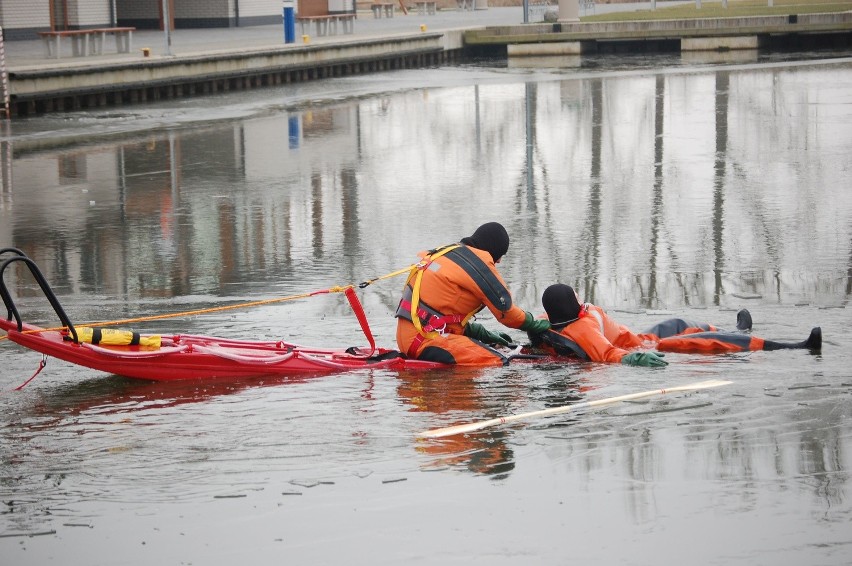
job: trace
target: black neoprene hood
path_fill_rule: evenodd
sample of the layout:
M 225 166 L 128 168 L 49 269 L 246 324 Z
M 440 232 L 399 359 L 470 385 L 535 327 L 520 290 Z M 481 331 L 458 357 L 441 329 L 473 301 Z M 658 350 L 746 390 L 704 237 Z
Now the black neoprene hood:
M 542 296 L 542 304 L 552 325 L 557 326 L 563 325 L 578 318 L 580 311 L 580 306 L 575 292 L 572 287 L 562 284 L 553 284 L 546 289 Z
M 469 237 L 461 239 L 461 243 L 489 252 L 495 262 L 499 261 L 508 250 L 509 246 L 509 236 L 506 230 L 500 223 L 494 222 L 489 222 L 478 227 L 474 233 Z

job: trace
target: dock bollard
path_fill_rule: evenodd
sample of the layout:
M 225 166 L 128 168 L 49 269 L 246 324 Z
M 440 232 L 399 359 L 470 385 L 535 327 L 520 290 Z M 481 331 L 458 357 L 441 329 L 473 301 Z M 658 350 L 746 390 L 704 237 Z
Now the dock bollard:
M 141 50 L 144 57 L 148 57 L 150 56 L 151 48 L 147 47 L 141 48 Z
M 310 42 L 310 36 L 308 35 L 302 35 L 302 40 L 304 44 L 309 44 Z
M 425 24 L 421 24 L 420 27 L 420 31 L 423 32 L 427 31 L 427 26 Z

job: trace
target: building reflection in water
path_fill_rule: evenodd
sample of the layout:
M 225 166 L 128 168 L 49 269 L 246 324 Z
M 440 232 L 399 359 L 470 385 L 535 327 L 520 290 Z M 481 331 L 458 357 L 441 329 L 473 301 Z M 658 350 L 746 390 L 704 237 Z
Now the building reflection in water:
M 842 126 L 846 110 L 824 79 L 832 69 L 793 67 L 784 69 L 633 74 L 403 92 L 191 127 L 159 129 L 115 139 L 92 130 L 78 142 L 53 146 L 8 134 L 3 143 L 2 237 L 5 244 L 19 247 L 35 258 L 59 290 L 143 298 L 231 293 L 235 287 L 276 282 L 293 291 L 352 282 L 405 265 L 419 249 L 458 239 L 482 221 L 497 218 L 507 223 L 513 236 L 513 255 L 503 264 L 507 280 L 518 281 L 518 301 L 534 304 L 549 281 L 571 282 L 590 301 L 655 308 L 724 304 L 731 294 L 760 295 L 778 301 L 831 302 L 848 295 L 850 259 L 849 199 L 838 163 L 847 159 L 851 135 Z

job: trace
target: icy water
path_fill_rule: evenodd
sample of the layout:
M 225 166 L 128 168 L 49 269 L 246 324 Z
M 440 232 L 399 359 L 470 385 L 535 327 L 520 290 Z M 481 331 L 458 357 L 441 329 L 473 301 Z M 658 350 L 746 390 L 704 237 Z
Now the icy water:
M 752 311 L 755 336 L 799 342 L 817 325 L 826 337 L 820 355 L 797 350 L 706 357 L 668 354 L 665 369 L 525 362 L 498 369 L 423 372 L 363 371 L 320 377 L 216 383 L 151 383 L 110 376 L 54 360 L 22 391 L 9 391 L 36 372 L 41 356 L 0 340 L 0 554 L 4 566 L 56 564 L 415 564 L 844 565 L 852 562 L 852 378 L 848 306 L 852 283 L 852 58 L 806 55 L 756 59 L 597 58 L 401 71 L 161 104 L 39 118 L 6 124 L 1 143 L 0 247 L 17 246 L 36 260 L 74 322 L 145 317 L 297 295 L 383 276 L 413 263 L 419 250 L 456 241 L 485 221 L 503 221 L 513 240 L 500 267 L 520 305 L 537 313 L 541 292 L 554 281 L 565 282 L 636 330 L 677 314 L 732 328 L 738 308 Z M 327 347 L 367 344 L 343 296 L 325 294 L 258 307 L 137 323 L 134 330 L 267 338 Z M 426 429 L 718 378 L 734 382 L 718 389 L 665 395 L 437 440 L 417 438 Z M 394 348 L 394 311 L 403 280 L 395 276 L 358 291 L 379 345 Z M 56 325 L 56 319 L 26 274 L 10 268 L 3 277 L 26 320 Z

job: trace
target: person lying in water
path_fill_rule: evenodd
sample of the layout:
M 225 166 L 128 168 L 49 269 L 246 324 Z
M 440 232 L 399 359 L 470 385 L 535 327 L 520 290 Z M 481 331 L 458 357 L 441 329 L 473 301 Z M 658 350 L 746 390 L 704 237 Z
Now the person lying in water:
M 553 284 L 544 291 L 541 301 L 552 329 L 539 334 L 528 333 L 533 346 L 542 348 L 560 355 L 569 355 L 596 362 L 622 363 L 629 365 L 655 367 L 667 365 L 661 353 L 650 351 L 631 351 L 640 348 L 655 348 L 661 352 L 698 353 L 715 353 L 802 348 L 819 351 L 822 343 L 821 328 L 815 327 L 806 341 L 799 343 L 782 343 L 751 336 L 752 320 L 749 311 L 744 309 L 737 313 L 737 332 L 724 331 L 705 323 L 698 323 L 679 318 L 666 320 L 637 335 L 608 316 L 602 308 L 588 303 L 583 304 L 572 287 L 562 284 Z

